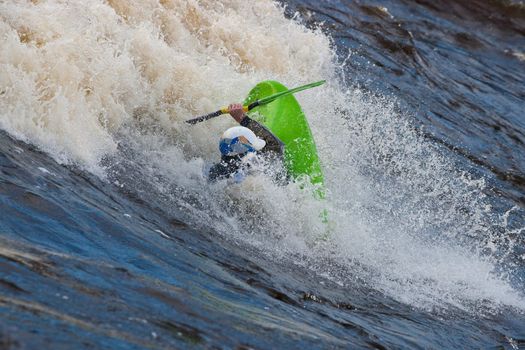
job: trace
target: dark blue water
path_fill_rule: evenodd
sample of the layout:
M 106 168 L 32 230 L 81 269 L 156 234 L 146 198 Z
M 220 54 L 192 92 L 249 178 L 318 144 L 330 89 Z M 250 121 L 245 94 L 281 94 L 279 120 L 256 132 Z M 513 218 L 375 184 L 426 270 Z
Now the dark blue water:
M 322 23 L 322 31 L 332 38 L 338 64 L 337 79 L 345 89 L 393 98 L 401 115 L 409 120 L 419 138 L 430 145 L 428 153 L 442 155 L 459 171 L 488 183 L 478 194 L 493 208 L 484 215 L 470 202 L 458 209 L 446 193 L 441 202 L 425 197 L 414 187 L 412 194 L 423 209 L 430 208 L 441 214 L 456 209 L 485 227 L 475 227 L 461 238 L 451 234 L 445 241 L 447 226 L 440 227 L 431 214 L 407 218 L 428 218 L 420 232 L 430 251 L 444 251 L 444 261 L 471 250 L 478 260 L 470 266 L 471 259 L 458 259 L 457 269 L 439 269 L 450 266 L 429 253 L 427 270 L 436 269 L 435 273 L 420 272 L 409 262 L 414 250 L 392 255 L 374 265 L 366 258 L 341 253 L 331 246 L 315 255 L 297 251 L 284 258 L 267 252 L 271 244 L 262 247 L 223 233 L 224 219 L 208 201 L 217 196 L 201 197 L 199 191 L 180 183 L 174 184 L 153 178 L 129 137 L 120 141 L 118 154 L 102 159 L 107 175 L 94 174 L 81 165 L 56 163 L 56 155 L 21 141 L 2 130 L 0 140 L 0 349 L 159 349 L 178 348 L 293 349 L 316 348 L 429 349 L 470 348 L 520 349 L 525 347 L 524 280 L 525 126 L 523 116 L 525 97 L 525 13 L 522 5 L 507 2 L 391 1 L 380 2 L 316 1 L 285 1 L 289 18 L 299 13 L 300 24 L 313 29 Z M 396 249 L 397 230 L 413 227 L 397 216 L 396 201 L 384 205 L 369 203 L 380 220 L 391 222 L 393 241 L 385 240 L 383 250 Z M 381 161 L 371 158 L 369 170 L 393 196 L 399 194 L 400 179 L 417 177 L 405 169 L 384 167 L 387 174 L 375 174 Z M 203 222 L 215 216 L 216 227 L 190 220 L 193 210 L 201 214 Z M 494 268 L 490 276 L 481 276 L 485 261 Z M 404 260 L 415 275 L 412 279 L 402 273 Z M 374 270 L 389 271 L 388 260 L 397 274 L 383 275 Z M 473 279 L 449 277 L 464 270 Z M 240 220 L 249 227 L 258 215 Z M 268 229 L 269 238 L 278 233 Z M 287 243 L 275 239 L 275 246 Z
M 341 60 L 351 53 L 351 58 L 345 61 L 347 84 L 360 84 L 376 91 L 397 96 L 406 107 L 411 109 L 430 136 L 495 175 L 504 194 L 523 206 L 525 162 L 523 155 L 525 143 L 525 122 L 523 115 L 525 96 L 525 76 L 523 50 L 525 43 L 525 9 L 522 2 L 500 1 L 331 1 L 327 2 L 305 1 L 288 1 L 289 13 L 297 11 L 305 16 L 311 26 L 320 23 L 334 40 Z
M 14 140 L 2 133 L 1 183 L 2 223 L 1 274 L 2 346 L 7 349 L 52 347 L 57 348 L 163 348 L 176 347 L 267 348 L 282 347 L 291 348 L 406 347 L 425 348 L 482 347 L 509 346 L 509 337 L 518 344 L 524 336 L 522 316 L 511 309 L 484 317 L 451 310 L 445 314 L 419 311 L 385 297 L 361 281 L 344 288 L 328 280 L 312 276 L 306 269 L 291 265 L 283 265 L 255 257 L 249 247 L 236 246 L 217 238 L 212 232 L 199 232 L 168 216 L 160 208 L 153 208 L 84 172 L 59 165 L 32 147 Z

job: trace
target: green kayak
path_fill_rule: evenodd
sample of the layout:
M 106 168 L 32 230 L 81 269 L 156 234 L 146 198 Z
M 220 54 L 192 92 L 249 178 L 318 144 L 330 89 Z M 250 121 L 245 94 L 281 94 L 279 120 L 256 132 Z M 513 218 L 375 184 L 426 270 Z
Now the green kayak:
M 315 144 L 308 122 L 299 104 L 294 96 L 292 94 L 282 97 L 268 104 L 255 108 L 256 113 L 252 113 L 250 117 L 264 125 L 285 144 L 285 153 L 284 155 L 285 165 L 289 174 L 295 179 L 301 179 L 306 176 L 312 184 L 319 185 L 321 189 L 324 184 L 324 179 Z M 288 90 L 285 86 L 276 81 L 263 81 L 255 86 L 244 101 L 244 105 L 248 105 L 257 100 L 276 93 Z M 322 191 L 316 191 L 320 198 L 324 196 Z

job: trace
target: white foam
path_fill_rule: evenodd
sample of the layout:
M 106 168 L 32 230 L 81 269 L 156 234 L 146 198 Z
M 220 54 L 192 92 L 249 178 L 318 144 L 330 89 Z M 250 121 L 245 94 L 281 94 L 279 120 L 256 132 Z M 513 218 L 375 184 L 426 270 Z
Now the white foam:
M 125 157 L 126 149 L 119 151 L 119 144 L 134 151 L 129 159 L 150 185 L 188 216 L 183 218 L 195 227 L 205 227 L 300 263 L 304 256 L 321 275 L 336 275 L 323 261 L 332 259 L 344 267 L 350 281 L 356 273 L 368 285 L 408 304 L 428 308 L 444 304 L 467 308 L 469 304 L 483 301 L 525 308 L 524 299 L 496 269 L 497 259 L 480 253 L 488 243 L 494 216 L 483 195 L 484 182 L 460 171 L 433 144 L 423 141 L 408 123 L 409 117 L 397 113 L 393 99 L 370 96 L 356 88 L 348 89 L 337 84 L 339 68 L 328 37 L 284 17 L 282 8 L 268 0 L 231 0 L 226 2 L 182 0 L 125 0 L 68 2 L 50 0 L 46 2 L 0 2 L 0 127 L 14 135 L 39 146 L 61 163 L 76 163 L 102 176 L 101 159 Z M 277 79 L 291 86 L 328 78 L 328 84 L 296 95 L 309 118 L 323 163 L 329 195 L 326 202 L 313 201 L 308 189 L 301 191 L 293 184 L 280 188 L 263 176 L 254 177 L 240 185 L 208 184 L 203 175 L 205 165 L 218 159 L 217 138 L 233 121 L 227 116 L 189 127 L 183 120 L 215 110 L 228 102 L 241 101 L 256 82 L 266 79 Z M 329 235 L 317 216 L 327 208 L 332 222 Z M 125 177 L 114 183 L 125 187 Z

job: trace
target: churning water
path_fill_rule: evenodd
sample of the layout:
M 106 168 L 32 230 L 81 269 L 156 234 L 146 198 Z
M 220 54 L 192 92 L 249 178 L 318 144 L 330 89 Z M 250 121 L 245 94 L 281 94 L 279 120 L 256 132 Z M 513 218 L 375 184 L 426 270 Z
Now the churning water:
M 449 12 L 447 2 L 394 2 L 380 5 L 339 1 L 317 2 L 225 1 L 94 1 L 9 1 L 0 3 L 0 127 L 7 133 L 2 135 L 0 230 L 2 234 L 0 300 L 5 326 L 1 330 L 7 348 L 60 345 L 64 347 L 164 348 L 169 346 L 282 347 L 483 347 L 495 345 L 516 348 L 525 341 L 523 155 L 525 138 L 523 80 L 524 9 L 520 3 L 461 4 Z M 276 185 L 265 175 L 254 176 L 241 184 L 207 183 L 204 169 L 218 159 L 218 136 L 235 122 L 226 116 L 192 126 L 183 121 L 234 101 L 242 101 L 252 86 L 269 78 L 291 87 L 326 78 L 328 84 L 296 95 L 310 123 L 324 169 L 327 195 L 324 201 L 313 200 L 310 187 Z M 58 332 L 56 337 L 31 333 L 35 328 Z M 318 218 L 323 209 L 328 211 L 328 225 Z M 492 20 L 484 14 L 495 11 Z

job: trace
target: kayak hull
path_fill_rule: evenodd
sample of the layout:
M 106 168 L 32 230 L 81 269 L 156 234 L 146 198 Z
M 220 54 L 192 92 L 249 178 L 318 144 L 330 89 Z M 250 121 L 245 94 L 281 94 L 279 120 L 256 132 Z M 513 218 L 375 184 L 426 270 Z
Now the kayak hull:
M 254 109 L 255 113 L 251 113 L 250 117 L 265 126 L 285 144 L 285 152 L 284 157 L 285 165 L 289 174 L 295 179 L 302 179 L 306 177 L 312 184 L 324 186 L 324 179 L 314 139 L 307 120 L 299 104 L 294 96 L 291 94 L 279 98 L 272 102 Z M 276 81 L 263 81 L 255 86 L 244 101 L 244 105 L 248 105 L 253 102 L 267 96 L 280 92 L 288 90 L 285 86 Z

